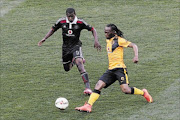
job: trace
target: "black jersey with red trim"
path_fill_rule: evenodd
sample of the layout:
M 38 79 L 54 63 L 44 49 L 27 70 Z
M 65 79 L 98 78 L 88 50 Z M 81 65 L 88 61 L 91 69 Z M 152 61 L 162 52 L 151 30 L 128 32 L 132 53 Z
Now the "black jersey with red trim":
M 80 36 L 81 30 L 86 29 L 89 31 L 92 31 L 93 29 L 93 27 L 92 27 L 85 22 L 84 20 L 80 19 L 75 16 L 75 18 L 73 22 L 68 22 L 70 21 L 66 18 L 68 17 L 61 18 L 56 22 L 52 28 L 54 31 L 54 32 L 58 30 L 60 28 L 62 28 L 63 44 L 63 48 L 67 50 L 68 51 L 74 52 L 72 51 L 73 49 L 76 45 L 81 46 L 82 44 L 83 43 L 79 40 Z

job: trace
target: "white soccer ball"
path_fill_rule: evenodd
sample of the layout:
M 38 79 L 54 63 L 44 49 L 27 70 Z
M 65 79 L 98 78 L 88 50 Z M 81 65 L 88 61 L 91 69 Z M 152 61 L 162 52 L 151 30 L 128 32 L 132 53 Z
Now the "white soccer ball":
M 64 110 L 68 107 L 69 103 L 67 99 L 63 97 L 60 97 L 56 99 L 55 104 L 56 107 L 62 110 Z

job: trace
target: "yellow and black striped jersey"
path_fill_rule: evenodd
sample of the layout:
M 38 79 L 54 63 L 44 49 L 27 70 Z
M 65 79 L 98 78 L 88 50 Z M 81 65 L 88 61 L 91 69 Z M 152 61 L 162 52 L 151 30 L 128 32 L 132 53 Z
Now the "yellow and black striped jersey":
M 107 47 L 106 47 L 108 55 L 109 64 L 109 68 L 107 69 L 111 69 L 109 70 L 116 68 L 126 68 L 125 63 L 124 65 L 123 54 L 123 48 L 128 46 L 131 42 L 130 42 L 125 39 L 120 37 L 120 36 L 117 36 L 113 37 L 111 39 L 107 39 L 106 41 L 107 43 Z

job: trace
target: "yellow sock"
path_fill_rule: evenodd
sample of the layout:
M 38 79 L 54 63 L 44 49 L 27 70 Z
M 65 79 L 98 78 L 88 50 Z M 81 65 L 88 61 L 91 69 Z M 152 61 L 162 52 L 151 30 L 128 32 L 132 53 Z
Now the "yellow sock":
M 133 87 L 134 89 L 134 94 L 137 95 L 143 95 L 145 93 L 143 91 L 135 87 Z
M 100 94 L 96 93 L 93 92 L 90 96 L 89 101 L 88 99 L 88 104 L 93 105 L 95 101 L 99 98 Z

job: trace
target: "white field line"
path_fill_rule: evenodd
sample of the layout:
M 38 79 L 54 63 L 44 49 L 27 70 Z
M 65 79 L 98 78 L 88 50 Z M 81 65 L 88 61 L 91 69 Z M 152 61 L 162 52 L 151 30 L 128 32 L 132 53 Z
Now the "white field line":
M 132 115 L 127 119 L 130 120 L 179 120 L 180 116 L 179 114 L 180 112 L 179 106 L 180 106 L 179 96 L 180 96 L 179 88 L 180 84 L 180 78 L 173 83 L 166 89 L 158 94 L 157 97 L 154 97 L 154 103 L 148 103 L 147 105 L 143 106 L 141 110 L 134 112 L 136 113 Z M 158 86 L 161 87 L 161 85 Z
M 26 1 L 24 0 L 16 0 L 7 2 L 6 0 L 0 0 L 0 17 L 2 17 L 15 7 L 20 4 L 20 3 Z

